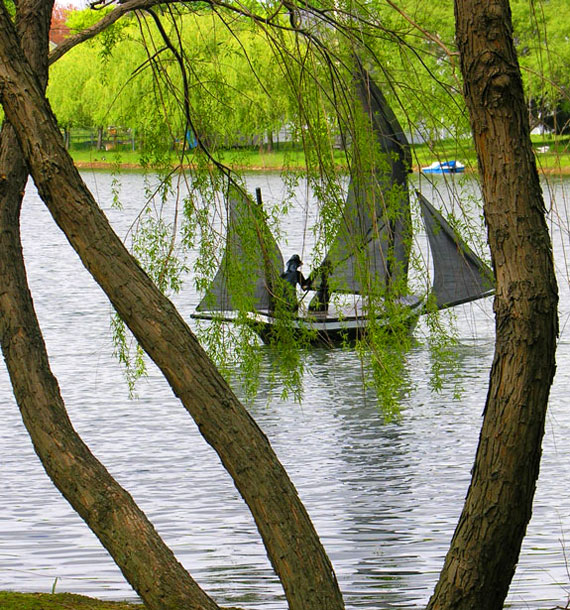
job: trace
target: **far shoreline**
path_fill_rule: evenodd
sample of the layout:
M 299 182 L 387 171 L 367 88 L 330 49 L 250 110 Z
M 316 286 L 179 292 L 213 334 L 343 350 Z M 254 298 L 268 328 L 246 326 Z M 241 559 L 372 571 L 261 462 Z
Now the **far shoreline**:
M 77 169 L 86 170 L 117 171 L 118 170 L 144 171 L 148 169 L 139 164 L 135 163 L 120 163 L 105 161 L 82 161 L 78 160 L 73 162 Z M 301 165 L 285 167 L 277 166 L 228 165 L 233 171 L 246 172 L 274 172 L 293 171 L 303 171 L 307 168 Z M 558 175 L 563 176 L 570 175 L 570 166 L 554 167 L 541 167 L 537 165 L 538 174 L 553 176 Z M 478 172 L 475 168 L 466 167 L 464 172 L 452 174 L 423 174 L 425 176 L 440 175 L 453 176 L 459 176 L 462 174 L 472 175 Z M 195 165 L 189 164 L 185 164 L 183 169 L 190 170 L 198 169 Z M 412 168 L 412 173 L 418 174 L 422 174 L 421 169 L 418 165 Z M 177 167 L 174 164 L 173 169 Z

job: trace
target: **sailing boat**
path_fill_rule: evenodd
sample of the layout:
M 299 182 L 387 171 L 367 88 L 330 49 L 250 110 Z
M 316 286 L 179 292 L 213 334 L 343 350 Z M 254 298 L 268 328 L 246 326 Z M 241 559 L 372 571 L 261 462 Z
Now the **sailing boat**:
M 243 320 L 255 330 L 264 342 L 270 342 L 277 326 L 285 321 L 295 330 L 305 333 L 313 343 L 331 346 L 354 341 L 364 336 L 372 326 L 389 328 L 397 317 L 397 324 L 411 331 L 428 302 L 441 309 L 487 296 L 493 292 L 493 276 L 491 270 L 456 234 L 443 217 L 422 194 L 417 194 L 433 259 L 434 279 L 430 296 L 410 294 L 407 285 L 412 229 L 407 175 L 411 166 L 411 153 L 408 141 L 397 119 L 380 90 L 358 60 L 356 84 L 359 99 L 372 127 L 374 140 L 383 160 L 366 172 L 353 172 L 337 233 L 322 263 L 309 277 L 316 294 L 309 306 L 287 314 L 280 271 L 283 267 L 283 257 L 265 222 L 259 188 L 256 203 L 244 192 L 235 190 L 229 194 L 228 228 L 225 254 L 218 272 L 192 317 L 200 319 L 230 321 Z M 242 232 L 246 230 L 253 232 L 255 248 Z M 247 270 L 247 274 L 239 274 L 240 263 Z M 230 259 L 238 271 L 230 273 Z M 238 300 L 234 291 L 242 292 Z

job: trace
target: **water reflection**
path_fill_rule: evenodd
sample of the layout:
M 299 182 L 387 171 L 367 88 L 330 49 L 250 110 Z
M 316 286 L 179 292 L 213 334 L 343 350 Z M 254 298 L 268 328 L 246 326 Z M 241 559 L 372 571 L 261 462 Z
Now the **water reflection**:
M 476 438 L 471 433 L 481 409 L 465 412 L 447 398 L 440 405 L 427 403 L 425 390 L 427 379 L 416 379 L 422 384 L 405 403 L 399 420 L 386 424 L 372 396 L 362 396 L 360 365 L 353 355 L 333 351 L 323 369 L 315 368 L 315 380 L 305 398 L 302 414 L 278 411 L 274 417 L 283 434 L 283 417 L 297 421 L 296 434 L 288 429 L 288 447 L 296 459 L 287 465 L 300 489 L 309 489 L 303 495 L 334 564 L 349 605 L 356 607 L 370 607 L 371 600 L 382 601 L 383 607 L 418 607 L 426 601 L 442 561 L 451 524 L 456 520 L 468 480 L 468 472 L 458 467 L 458 451 L 463 452 L 467 460 L 471 457 Z M 412 370 L 423 370 L 426 354 L 418 348 L 411 357 Z M 265 427 L 274 445 L 280 431 Z M 457 443 L 458 435 L 467 441 Z
M 399 419 L 386 423 L 371 390 L 362 387 L 362 365 L 353 352 L 316 350 L 308 356 L 303 405 L 288 401 L 267 403 L 268 379 L 250 408 L 293 479 L 333 562 L 349 608 L 418 608 L 425 604 L 434 585 L 466 493 L 484 404 L 493 347 L 493 321 L 489 302 L 457 308 L 459 343 L 453 353 L 464 391 L 460 401 L 454 399 L 455 383 L 450 379 L 436 396 L 429 391 L 430 354 L 421 341 L 424 329 L 418 327 L 419 342 L 406 357 L 406 369 L 414 388 L 403 400 Z M 107 301 L 73 254 L 36 197 L 26 197 L 23 229 L 30 282 L 54 369 L 75 427 L 114 476 L 129 490 L 188 570 L 222 604 L 277 610 L 285 607 L 280 586 L 273 574 L 251 519 L 227 474 L 155 368 L 141 385 L 137 401 L 127 401 L 125 383 L 111 355 Z M 98 542 L 52 486 L 42 470 L 20 420 L 3 366 L 0 370 L 0 400 L 5 407 L 0 436 L 0 588 L 49 591 L 58 577 L 57 588 L 107 598 L 133 598 L 133 593 Z M 546 608 L 565 604 L 567 577 L 564 550 L 570 524 L 569 476 L 566 466 L 570 461 L 568 400 L 570 345 L 564 333 L 561 340 L 534 514 L 509 599 L 513 608 Z M 125 233 L 143 196 L 141 178 L 128 177 L 126 216 L 105 207 L 120 233 Z M 255 178 L 267 197 L 279 195 L 278 180 L 265 176 Z M 109 176 L 90 176 L 102 201 L 110 195 Z M 177 300 L 187 318 L 196 299 L 191 286 Z M 564 254 L 565 235 L 555 234 L 555 255 Z M 290 249 L 301 245 L 300 236 L 290 236 Z M 567 308 L 567 287 L 563 287 L 562 306 Z

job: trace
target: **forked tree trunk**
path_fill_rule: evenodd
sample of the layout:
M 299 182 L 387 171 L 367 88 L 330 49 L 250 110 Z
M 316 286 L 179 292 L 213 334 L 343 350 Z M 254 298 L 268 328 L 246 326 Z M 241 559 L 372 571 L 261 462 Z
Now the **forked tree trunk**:
M 470 115 L 483 189 L 485 214 L 497 286 L 495 302 L 496 326 L 496 347 L 482 429 L 468 495 L 438 583 L 428 608 L 478 610 L 502 609 L 517 562 L 522 542 L 531 513 L 541 454 L 541 447 L 548 396 L 555 369 L 555 352 L 557 333 L 557 290 L 543 200 L 530 139 L 528 116 L 518 63 L 513 44 L 509 0 L 455 0 L 456 33 L 460 54 L 466 100 Z
M 264 541 L 269 557 L 283 585 L 291 610 L 338 610 L 343 608 L 343 601 L 330 563 L 296 491 L 265 437 L 215 368 L 172 304 L 160 293 L 114 233 L 83 182 L 63 146 L 56 122 L 29 67 L 22 56 L 18 41 L 4 6 L 0 4 L 0 93 L 6 115 L 16 132 L 40 195 L 88 269 L 107 294 L 114 306 L 148 354 L 161 369 L 176 394 L 193 417 L 204 437 L 217 452 L 249 507 Z M 101 511 L 97 524 L 106 536 L 112 536 L 114 524 L 109 521 L 106 511 Z M 167 584 L 176 592 L 177 582 L 174 578 Z
M 51 372 L 45 347 L 27 283 L 19 230 L 19 216 L 22 199 L 28 177 L 28 169 L 12 126 L 5 122 L 0 138 L 0 342 L 22 417 L 38 455 L 52 481 L 102 541 L 128 580 L 152 610 L 195 608 L 214 610 L 219 607 L 203 593 L 167 547 L 128 493 L 122 489 L 82 442 L 69 421 L 56 379 Z M 51 3 L 32 0 L 19 0 L 17 16 L 17 25 L 22 45 L 44 88 L 47 81 L 48 30 L 51 19 Z

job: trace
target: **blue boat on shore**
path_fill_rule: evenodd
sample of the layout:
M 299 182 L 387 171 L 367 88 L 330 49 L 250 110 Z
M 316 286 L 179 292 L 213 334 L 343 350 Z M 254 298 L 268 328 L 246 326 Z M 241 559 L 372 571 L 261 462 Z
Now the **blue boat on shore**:
M 458 161 L 454 160 L 447 161 L 442 161 L 444 162 L 435 161 L 430 165 L 426 167 L 421 168 L 422 173 L 429 174 L 443 174 L 460 173 L 464 172 L 465 168 L 463 164 Z

